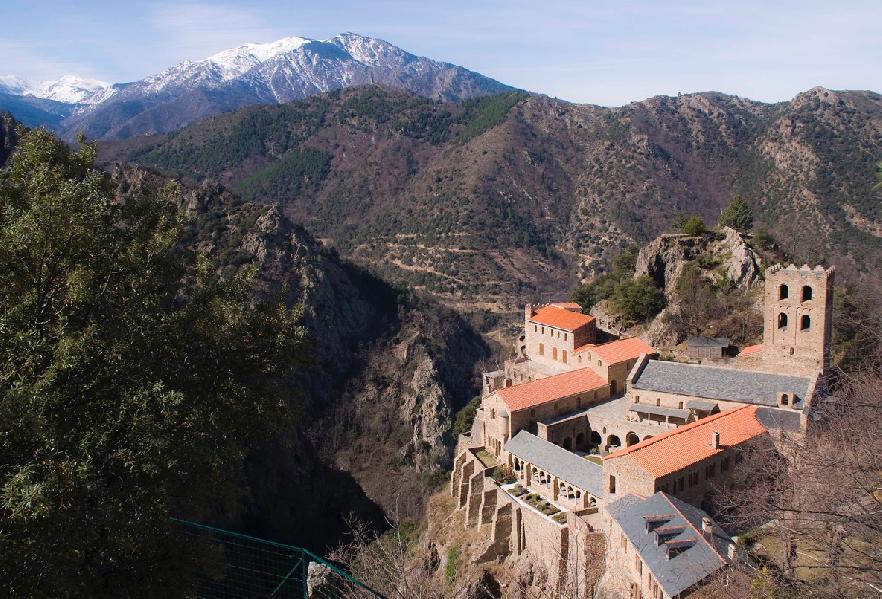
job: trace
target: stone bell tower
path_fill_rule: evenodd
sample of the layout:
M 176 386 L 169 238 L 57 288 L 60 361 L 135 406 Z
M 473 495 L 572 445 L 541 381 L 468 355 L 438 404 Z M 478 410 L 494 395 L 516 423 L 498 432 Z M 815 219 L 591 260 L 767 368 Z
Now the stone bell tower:
M 808 375 L 828 370 L 832 329 L 832 298 L 834 278 L 834 269 L 817 266 L 813 269 L 806 265 L 798 268 L 791 264 L 786 267 L 774 265 L 765 270 L 764 312 L 763 362 L 783 374 Z

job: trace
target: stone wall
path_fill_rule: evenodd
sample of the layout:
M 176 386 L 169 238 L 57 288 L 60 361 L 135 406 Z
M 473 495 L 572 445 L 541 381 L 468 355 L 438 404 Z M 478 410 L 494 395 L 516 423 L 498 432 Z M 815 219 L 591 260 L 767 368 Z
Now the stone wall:
M 824 370 L 828 367 L 832 324 L 832 298 L 834 278 L 834 269 L 824 269 L 819 266 L 812 270 L 807 266 L 798 269 L 792 265 L 785 268 L 775 265 L 767 269 L 764 292 L 764 332 L 762 357 L 766 367 L 782 372 L 809 374 Z

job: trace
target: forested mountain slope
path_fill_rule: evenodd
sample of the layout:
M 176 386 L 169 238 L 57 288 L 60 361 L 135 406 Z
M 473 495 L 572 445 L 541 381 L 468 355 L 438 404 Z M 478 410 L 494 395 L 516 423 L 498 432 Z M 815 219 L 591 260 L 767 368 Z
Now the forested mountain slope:
M 472 371 L 488 352 L 482 340 L 463 318 L 444 307 L 395 288 L 338 257 L 272 206 L 244 201 L 221 186 L 207 182 L 174 190 L 185 220 L 180 242 L 207 257 L 217 280 L 228 280 L 254 267 L 254 299 L 280 297 L 288 308 L 300 312 L 308 342 L 299 376 L 290 385 L 288 410 L 296 414 L 297 425 L 250 448 L 240 484 L 244 490 L 241 508 L 227 512 L 217 500 L 214 523 L 323 551 L 337 544 L 348 526 L 341 516 L 351 513 L 382 527 L 385 513 L 412 520 L 420 517 L 426 497 L 445 477 L 453 449 L 452 423 L 456 411 L 476 394 L 477 380 Z M 167 189 L 167 178 L 134 165 L 118 165 L 109 171 L 109 181 L 118 202 Z M 0 170 L 16 143 L 15 121 L 8 116 L 0 118 Z
M 543 97 L 514 94 L 488 97 L 459 104 L 433 102 L 404 92 L 368 87 L 322 95 L 283 106 L 249 108 L 210 119 L 164 137 L 145 138 L 103 146 L 103 158 L 133 160 L 185 178 L 221 180 L 248 198 L 280 205 L 286 214 L 347 256 L 392 280 L 426 288 L 450 302 L 470 308 L 511 306 L 527 297 L 559 295 L 626 245 L 645 242 L 667 229 L 677 213 L 699 214 L 712 224 L 734 195 L 742 194 L 774 237 L 799 260 L 829 262 L 862 269 L 882 258 L 882 219 L 878 194 L 872 193 L 874 164 L 882 152 L 882 96 L 871 92 L 812 89 L 787 102 L 771 105 L 716 93 L 651 98 L 619 108 L 575 105 Z

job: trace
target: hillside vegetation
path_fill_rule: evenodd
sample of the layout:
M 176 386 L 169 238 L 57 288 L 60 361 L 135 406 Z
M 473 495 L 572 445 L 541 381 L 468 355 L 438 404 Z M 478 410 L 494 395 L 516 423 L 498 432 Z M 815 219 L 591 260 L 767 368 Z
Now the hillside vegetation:
M 715 93 L 652 98 L 619 108 L 584 106 L 514 93 L 455 104 L 435 102 L 400 91 L 369 87 L 326 94 L 284 106 L 254 107 L 210 119 L 169 135 L 102 146 L 104 159 L 132 160 L 183 177 L 219 179 L 256 201 L 278 203 L 288 215 L 343 254 L 392 281 L 427 290 L 465 309 L 505 309 L 525 300 L 555 297 L 605 266 L 625 246 L 643 244 L 670 227 L 675 214 L 696 214 L 713 226 L 733 197 L 739 194 L 753 210 L 756 228 L 766 230 L 797 260 L 837 263 L 842 271 L 874 264 L 882 257 L 882 226 L 878 191 L 873 191 L 875 164 L 882 152 L 882 96 L 869 92 L 837 92 L 815 87 L 788 102 L 771 105 Z

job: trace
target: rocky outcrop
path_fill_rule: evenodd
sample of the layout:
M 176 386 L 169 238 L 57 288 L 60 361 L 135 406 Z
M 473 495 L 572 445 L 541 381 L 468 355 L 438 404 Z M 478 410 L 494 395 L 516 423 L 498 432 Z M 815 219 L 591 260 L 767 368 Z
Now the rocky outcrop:
M 732 228 L 723 227 L 718 231 L 710 232 L 700 236 L 691 236 L 680 234 L 663 234 L 641 249 L 636 260 L 634 277 L 650 276 L 665 293 L 667 306 L 639 333 L 649 343 L 658 348 L 670 348 L 685 340 L 683 328 L 674 325 L 681 315 L 681 299 L 677 291 L 678 281 L 686 268 L 692 264 L 701 276 L 716 283 L 727 281 L 729 285 L 746 292 L 761 282 L 761 259 L 750 246 L 745 236 Z M 615 320 L 610 318 L 611 326 L 615 329 Z
M 760 259 L 748 244 L 744 236 L 732 228 L 723 227 L 719 233 L 710 233 L 699 236 L 690 236 L 682 234 L 663 234 L 642 248 L 637 257 L 634 277 L 649 276 L 664 290 L 669 302 L 676 301 L 675 295 L 677 283 L 687 263 L 699 260 L 703 269 L 708 277 L 721 276 L 743 289 L 750 289 L 760 278 Z

